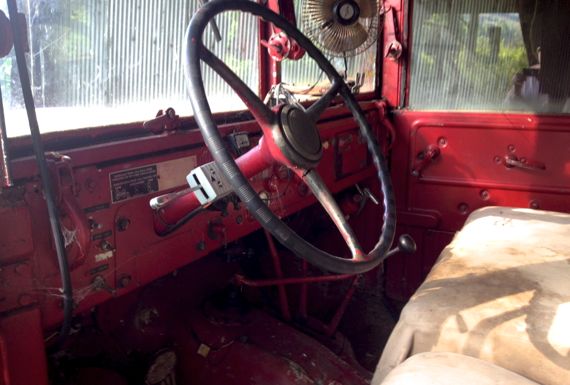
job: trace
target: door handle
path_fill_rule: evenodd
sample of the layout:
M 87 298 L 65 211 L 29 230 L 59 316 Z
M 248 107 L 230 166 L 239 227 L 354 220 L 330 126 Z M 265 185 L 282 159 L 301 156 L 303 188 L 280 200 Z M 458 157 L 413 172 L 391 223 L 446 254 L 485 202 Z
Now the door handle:
M 422 170 L 432 163 L 435 159 L 439 157 L 441 152 L 438 146 L 430 145 L 418 155 L 419 160 L 414 166 L 412 170 L 411 174 L 416 177 L 420 177 Z
M 510 168 L 519 168 L 529 170 L 542 170 L 542 171 L 546 170 L 546 166 L 543 162 L 529 160 L 523 157 L 518 157 L 512 154 L 508 154 L 503 157 L 505 167 Z

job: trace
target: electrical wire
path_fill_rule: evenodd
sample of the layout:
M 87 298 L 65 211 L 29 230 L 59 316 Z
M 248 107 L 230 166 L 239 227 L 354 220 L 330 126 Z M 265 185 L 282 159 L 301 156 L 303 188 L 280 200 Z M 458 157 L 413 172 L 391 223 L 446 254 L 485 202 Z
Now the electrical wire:
M 189 221 L 199 214 L 205 212 L 205 207 L 200 207 L 193 210 L 188 213 L 174 224 L 166 224 L 166 229 L 156 234 L 162 237 L 169 235 L 177 230 Z
M 16 0 L 7 0 L 16 57 L 16 62 L 19 74 L 22 92 L 29 123 L 33 148 L 39 171 L 48 212 L 51 231 L 56 251 L 62 287 L 63 307 L 63 322 L 61 327 L 57 346 L 61 346 L 69 335 L 73 312 L 73 297 L 71 277 L 67 260 L 64 241 L 59 221 L 59 214 L 55 199 L 54 189 L 52 185 L 40 133 L 26 60 L 22 33 L 17 23 L 19 19 Z
M 2 154 L 2 161 L 3 165 L 2 176 L 4 185 L 9 187 L 13 185 L 11 174 L 9 152 L 8 148 L 7 129 L 4 111 L 3 101 L 3 97 L 2 92 L 0 86 L 0 151 Z

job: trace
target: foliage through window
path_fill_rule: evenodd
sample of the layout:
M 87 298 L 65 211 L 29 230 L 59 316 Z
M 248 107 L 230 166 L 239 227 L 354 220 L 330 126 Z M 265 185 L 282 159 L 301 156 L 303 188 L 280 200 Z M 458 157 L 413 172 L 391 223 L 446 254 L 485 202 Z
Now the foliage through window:
M 515 111 L 570 113 L 570 68 L 568 64 L 570 57 L 570 28 L 567 22 L 570 18 L 570 2 L 554 0 L 468 0 L 464 1 L 416 0 L 414 4 L 410 91 L 409 104 L 413 109 Z
M 183 69 L 183 56 L 182 47 L 186 28 L 192 15 L 201 3 L 197 0 L 172 1 L 168 0 L 103 0 L 97 1 L 75 0 L 55 1 L 33 0 L 18 0 L 19 9 L 26 14 L 31 52 L 28 61 L 41 132 L 123 123 L 152 118 L 158 110 L 173 106 L 180 115 L 191 115 L 192 111 L 187 97 Z M 258 24 L 254 16 L 238 12 L 227 12 L 215 18 L 223 40 L 216 41 L 212 28 L 208 27 L 204 34 L 204 43 L 234 70 L 255 91 L 258 85 Z M 0 80 L 7 114 L 8 136 L 26 135 L 28 131 L 13 50 L 10 57 L 0 60 Z M 214 111 L 244 109 L 243 104 L 230 88 L 210 69 L 203 69 L 203 75 L 207 93 Z M 0 8 L 7 13 L 5 2 L 0 2 Z

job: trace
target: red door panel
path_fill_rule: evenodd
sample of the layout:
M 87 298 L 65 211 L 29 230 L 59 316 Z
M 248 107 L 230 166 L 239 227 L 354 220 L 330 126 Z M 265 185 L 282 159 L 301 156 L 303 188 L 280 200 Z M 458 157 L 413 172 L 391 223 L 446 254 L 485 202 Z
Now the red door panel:
M 495 205 L 521 207 L 570 212 L 570 117 L 552 117 L 530 115 L 397 111 L 393 117 L 397 138 L 392 155 L 392 173 L 396 190 L 400 225 L 417 235 L 421 242 L 421 255 L 387 262 L 387 294 L 394 298 L 407 299 L 422 281 L 452 234 L 461 228 L 469 214 L 480 207 Z M 421 219 L 426 214 L 438 219 L 432 222 Z M 434 232 L 445 237 L 427 237 Z

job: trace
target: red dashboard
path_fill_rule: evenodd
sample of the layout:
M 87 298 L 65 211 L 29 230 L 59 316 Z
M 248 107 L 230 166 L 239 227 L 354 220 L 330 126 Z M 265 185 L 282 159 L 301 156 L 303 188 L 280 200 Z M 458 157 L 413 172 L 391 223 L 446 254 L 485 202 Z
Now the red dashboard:
M 159 236 L 153 226 L 154 214 L 148 203 L 155 196 L 188 188 L 185 177 L 194 167 L 212 161 L 198 130 L 178 130 L 172 132 L 84 147 L 51 155 L 51 170 L 56 182 L 61 211 L 64 215 L 64 233 L 72 277 L 76 312 L 85 311 L 113 296 L 120 296 L 202 257 L 256 230 L 260 227 L 239 201 L 231 196 L 195 217 L 171 235 Z M 1 278 L 9 288 L 6 299 L 0 303 L 0 313 L 26 306 L 40 304 L 45 328 L 54 327 L 62 319 L 60 284 L 56 257 L 49 232 L 48 214 L 37 217 L 31 214 L 45 212 L 45 205 L 33 158 L 16 161 L 12 170 L 18 180 L 27 180 L 2 199 L 0 212 L 6 223 L 14 224 L 13 231 L 0 233 L 0 255 L 11 257 L 2 259 Z M 325 152 L 318 171 L 332 192 L 338 192 L 374 175 L 374 170 L 369 161 L 365 144 L 361 141 L 357 125 L 342 106 L 330 109 L 319 126 Z M 253 178 L 253 184 L 277 215 L 285 217 L 311 204 L 315 201 L 303 182 L 285 169 L 274 167 L 264 171 Z M 221 125 L 220 129 L 228 140 L 235 133 L 246 133 L 250 146 L 255 145 L 260 135 L 259 128 L 253 121 Z M 372 127 L 378 136 L 380 128 L 378 111 L 372 102 L 362 106 Z

